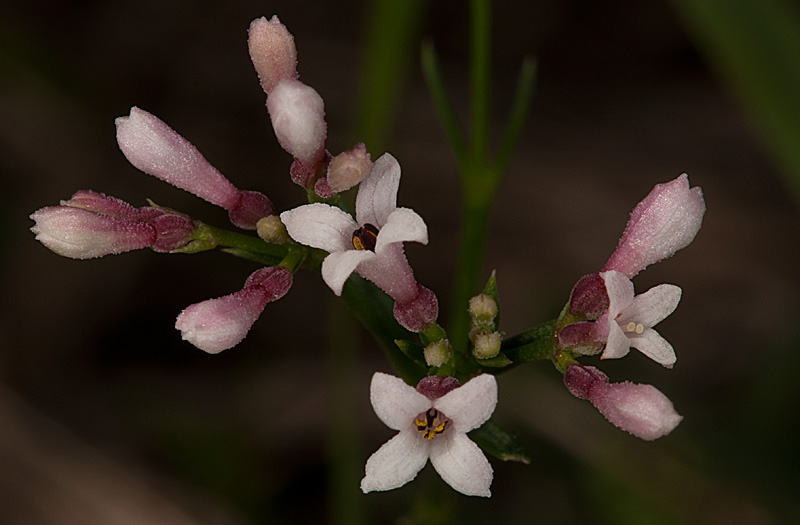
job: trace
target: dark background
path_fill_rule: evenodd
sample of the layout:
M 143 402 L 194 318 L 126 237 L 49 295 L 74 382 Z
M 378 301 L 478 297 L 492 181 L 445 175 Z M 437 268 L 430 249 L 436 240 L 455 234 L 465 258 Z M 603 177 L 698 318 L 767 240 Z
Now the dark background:
M 143 206 L 146 198 L 225 227 L 223 211 L 131 168 L 116 146 L 114 120 L 136 105 L 160 117 L 191 141 L 238 187 L 266 192 L 280 211 L 301 204 L 305 197 L 286 175 L 291 159 L 277 146 L 246 46 L 246 29 L 253 18 L 277 13 L 296 38 L 301 78 L 325 98 L 329 150 L 337 153 L 359 141 L 354 125 L 370 7 L 363 2 L 171 2 L 147 1 L 25 2 L 4 7 L 0 26 L 0 164 L 4 204 L 0 212 L 0 295 L 0 507 L 12 523 L 244 523 L 329 521 L 337 504 L 330 487 L 331 382 L 334 356 L 327 349 L 327 310 L 342 308 L 316 274 L 299 273 L 290 294 L 268 307 L 242 345 L 212 357 L 181 341 L 173 320 L 186 305 L 238 290 L 255 265 L 217 252 L 170 256 L 144 251 L 82 262 L 57 257 L 34 240 L 27 215 L 80 189 L 95 189 Z M 709 211 L 693 245 L 636 277 L 637 292 L 666 281 L 682 286 L 681 307 L 657 328 L 677 349 L 676 368 L 666 371 L 634 351 L 624 360 L 599 364 L 613 379 L 654 384 L 672 399 L 685 420 L 669 437 L 645 444 L 612 427 L 588 404 L 570 397 L 546 362 L 501 376 L 497 419 L 533 449 L 532 465 L 494 463 L 493 499 L 473 500 L 445 490 L 429 466 L 413 484 L 390 493 L 360 496 L 358 472 L 351 487 L 368 523 L 441 514 L 444 521 L 643 522 L 757 523 L 797 519 L 798 385 L 796 367 L 799 228 L 797 201 L 729 88 L 711 72 L 667 3 L 579 2 L 493 2 L 493 137 L 501 135 L 522 57 L 535 55 L 540 73 L 529 120 L 499 192 L 488 243 L 486 273 L 496 268 L 503 310 L 502 330 L 512 335 L 555 316 L 579 276 L 598 270 L 613 250 L 630 210 L 655 185 L 688 171 L 692 185 L 702 186 Z M 398 201 L 427 219 L 431 243 L 406 249 L 419 280 L 437 292 L 446 315 L 458 223 L 456 166 L 419 71 L 416 43 L 385 148 L 400 160 L 404 176 Z M 467 115 L 468 15 L 465 2 L 443 1 L 426 3 L 415 30 L 435 43 L 455 107 Z M 352 378 L 359 466 L 391 434 L 372 413 L 367 394 L 371 372 L 392 370 L 368 335 L 359 333 Z

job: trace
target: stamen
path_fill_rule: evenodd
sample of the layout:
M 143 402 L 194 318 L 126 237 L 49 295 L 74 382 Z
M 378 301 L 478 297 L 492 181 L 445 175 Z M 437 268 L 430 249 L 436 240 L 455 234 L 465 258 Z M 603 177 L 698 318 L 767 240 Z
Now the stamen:
M 634 332 L 638 334 L 642 334 L 645 328 L 643 324 L 641 323 L 629 322 L 625 327 L 624 331 L 629 332 Z
M 352 241 L 353 245 L 356 250 L 365 250 L 374 251 L 376 244 L 377 236 L 379 232 L 378 228 L 371 224 L 367 223 L 366 224 L 353 232 L 352 237 Z
M 423 415 L 421 414 L 413 421 L 418 431 L 422 433 L 422 438 L 430 440 L 436 436 L 443 433 L 451 421 L 442 415 L 436 410 L 431 408 Z

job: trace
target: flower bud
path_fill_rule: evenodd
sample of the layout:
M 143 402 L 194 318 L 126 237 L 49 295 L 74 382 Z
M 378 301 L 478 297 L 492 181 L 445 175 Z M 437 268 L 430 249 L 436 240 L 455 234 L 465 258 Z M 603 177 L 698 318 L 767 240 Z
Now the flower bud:
M 395 318 L 401 326 L 412 332 L 419 332 L 435 323 L 438 317 L 438 300 L 435 294 L 429 289 L 421 285 L 417 285 L 419 293 L 416 298 L 406 303 L 395 302 L 393 313 Z
M 259 237 L 266 242 L 274 244 L 284 244 L 290 242 L 291 238 L 289 236 L 285 226 L 279 217 L 275 215 L 262 218 L 258 221 L 256 230 Z
M 324 118 L 324 103 L 320 95 L 312 88 L 296 80 L 290 79 L 283 79 L 278 82 L 269 94 L 267 101 L 267 106 L 276 136 L 282 148 L 291 154 L 303 164 L 310 167 L 324 159 L 324 144 L 327 132 L 327 128 Z
M 250 56 L 260 80 L 262 88 L 268 95 L 279 81 L 283 79 L 296 79 L 298 75 L 297 70 L 297 53 L 293 37 L 286 27 L 281 23 L 277 16 L 273 16 L 268 22 L 265 16 L 251 21 L 248 33 L 248 47 Z
M 423 353 L 427 365 L 434 367 L 438 367 L 443 365 L 451 357 L 451 348 L 448 339 L 443 339 L 441 340 L 432 342 L 425 347 Z
M 355 147 L 336 156 L 332 159 L 329 165 L 327 175 L 327 180 L 330 190 L 334 193 L 345 191 L 357 185 L 370 173 L 372 166 L 370 155 L 367 151 L 366 147 L 362 142 L 355 146 Z
M 191 305 L 182 311 L 176 320 L 175 328 L 182 332 L 182 338 L 207 353 L 215 354 L 232 347 L 242 341 L 267 304 L 280 298 L 287 293 L 292 284 L 292 273 L 281 267 L 268 267 L 255 271 L 247 280 L 242 290 L 219 298 L 211 299 Z
M 582 317 L 588 320 L 594 320 L 598 318 L 608 309 L 609 303 L 608 295 L 602 277 L 597 273 L 593 273 L 580 278 L 571 291 L 569 302 L 569 313 L 574 316 Z
M 498 355 L 501 349 L 502 337 L 500 333 L 495 331 L 490 333 L 476 333 L 473 340 L 473 355 L 478 359 L 487 359 L 492 358 Z
M 662 393 L 651 385 L 634 384 L 628 381 L 621 383 L 609 383 L 607 376 L 592 366 L 570 365 L 564 374 L 564 383 L 572 394 L 581 399 L 588 399 L 609 422 L 637 437 L 650 441 L 668 434 L 684 419 L 674 409 L 672 402 Z
M 461 386 L 460 382 L 456 378 L 448 376 L 426 376 L 419 381 L 416 387 L 416 391 L 424 395 L 431 400 L 439 399 L 451 391 Z
M 634 209 L 616 249 L 601 271 L 615 270 L 631 278 L 649 265 L 669 257 L 679 250 L 687 246 L 694 238 L 699 230 L 706 208 L 700 187 L 689 188 L 688 176 L 684 174 L 669 182 L 656 185 L 651 191 Z
M 496 301 L 489 295 L 482 293 L 472 297 L 469 301 L 468 311 L 474 326 L 482 328 L 494 328 L 494 320 L 498 312 Z

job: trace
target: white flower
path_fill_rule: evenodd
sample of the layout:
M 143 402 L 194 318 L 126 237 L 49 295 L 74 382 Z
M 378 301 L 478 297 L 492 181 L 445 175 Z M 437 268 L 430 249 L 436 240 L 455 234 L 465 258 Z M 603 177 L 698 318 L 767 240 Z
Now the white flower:
M 378 372 L 374 374 L 371 385 L 371 402 L 378 417 L 389 427 L 399 432 L 368 459 L 361 487 L 364 492 L 390 490 L 401 486 L 414 479 L 430 458 L 432 464 L 443 480 L 456 490 L 466 495 L 489 497 L 493 473 L 491 466 L 479 447 L 467 437 L 466 433 L 480 426 L 489 418 L 497 403 L 497 385 L 494 376 L 486 374 L 477 377 L 439 397 L 424 395 L 399 378 Z
M 676 309 L 681 297 L 681 290 L 678 286 L 667 284 L 657 286 L 640 295 L 634 296 L 634 288 L 631 280 L 617 270 L 599 273 L 605 284 L 609 299 L 609 307 L 607 312 L 596 321 L 598 338 L 606 338 L 606 346 L 601 358 L 620 358 L 627 354 L 631 346 L 636 348 L 648 357 L 670 369 L 677 358 L 672 347 L 660 334 L 651 328 L 670 315 Z
M 419 293 L 416 281 L 404 254 L 402 242 L 413 241 L 428 244 L 427 228 L 422 218 L 412 210 L 395 206 L 401 173 L 400 166 L 394 157 L 387 153 L 380 157 L 374 164 L 370 173 L 360 185 L 356 201 L 356 220 L 339 208 L 320 203 L 304 205 L 282 213 L 281 218 L 290 236 L 299 243 L 330 252 L 323 262 L 321 273 L 326 283 L 337 295 L 341 295 L 343 285 L 353 271 L 372 281 L 401 305 L 416 299 Z

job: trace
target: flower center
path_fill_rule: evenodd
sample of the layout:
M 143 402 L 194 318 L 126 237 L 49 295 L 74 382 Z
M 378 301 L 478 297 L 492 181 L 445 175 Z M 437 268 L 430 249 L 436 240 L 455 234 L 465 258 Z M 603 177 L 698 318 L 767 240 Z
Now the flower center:
M 638 334 L 642 334 L 644 330 L 644 326 L 640 323 L 630 322 L 625 325 L 624 330 L 627 332 L 634 332 Z
M 423 414 L 421 414 L 415 419 L 414 423 L 417 429 L 422 435 L 424 439 L 430 440 L 445 431 L 451 421 L 432 407 Z
M 379 232 L 378 228 L 371 224 L 367 223 L 352 233 L 352 243 L 356 250 L 365 250 L 374 251 L 376 244 L 377 237 Z

